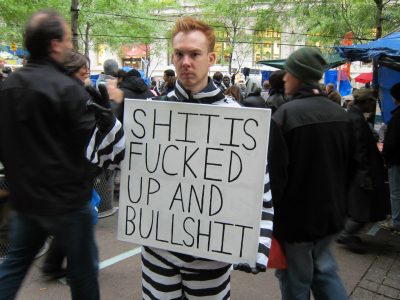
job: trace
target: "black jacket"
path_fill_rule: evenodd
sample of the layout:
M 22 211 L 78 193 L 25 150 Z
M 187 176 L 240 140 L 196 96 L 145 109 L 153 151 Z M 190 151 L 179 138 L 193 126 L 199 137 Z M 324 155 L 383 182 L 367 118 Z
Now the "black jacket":
M 352 178 L 349 192 L 348 205 L 348 215 L 360 222 L 366 222 L 383 220 L 389 212 L 389 203 L 388 192 L 385 185 L 385 173 L 383 161 L 376 144 L 372 131 L 364 117 L 363 113 L 355 104 L 348 107 L 347 113 L 353 125 L 353 130 L 355 137 L 355 150 L 356 172 Z
M 0 160 L 4 164 L 6 176 L 11 192 L 11 201 L 17 211 L 41 215 L 57 215 L 78 209 L 86 205 L 91 200 L 92 182 L 94 175 L 93 167 L 85 157 L 85 150 L 95 127 L 94 113 L 88 111 L 86 105 L 89 96 L 81 85 L 63 73 L 62 67 L 55 62 L 47 59 L 28 62 L 26 66 L 11 74 L 9 78 L 5 81 L 0 91 Z
M 264 98 L 263 98 L 259 95 L 255 95 L 251 94 L 248 96 L 239 103 L 246 107 L 247 107 L 266 108 L 266 104 Z
M 390 165 L 400 165 L 400 105 L 396 105 L 398 106 L 392 111 L 392 117 L 388 124 L 387 129 L 385 136 L 383 150 L 383 155 L 387 164 Z
M 120 88 L 124 94 L 124 99 L 146 99 L 154 97 L 154 95 L 146 84 L 141 78 L 131 76 L 128 77 L 121 83 Z M 115 115 L 122 123 L 124 111 L 124 104 L 122 103 L 118 104 L 111 100 L 111 105 Z
M 353 152 L 351 124 L 344 110 L 321 94 L 317 87 L 303 85 L 293 99 L 279 107 L 272 117 L 268 159 L 270 172 L 272 196 L 275 210 L 274 223 L 274 233 L 278 240 L 293 242 L 313 241 L 338 232 L 343 226 L 346 213 L 346 202 L 349 180 L 352 170 L 352 160 Z

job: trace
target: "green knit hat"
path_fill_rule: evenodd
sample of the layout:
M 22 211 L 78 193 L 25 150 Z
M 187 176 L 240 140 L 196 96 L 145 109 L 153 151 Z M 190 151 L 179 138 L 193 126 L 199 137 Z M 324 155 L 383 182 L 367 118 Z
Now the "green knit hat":
M 320 51 L 316 48 L 303 47 L 297 50 L 290 55 L 287 59 L 285 65 L 285 69 L 295 77 L 303 82 L 308 83 L 313 83 L 317 82 L 322 78 L 324 69 L 323 68 L 327 63 L 323 57 Z

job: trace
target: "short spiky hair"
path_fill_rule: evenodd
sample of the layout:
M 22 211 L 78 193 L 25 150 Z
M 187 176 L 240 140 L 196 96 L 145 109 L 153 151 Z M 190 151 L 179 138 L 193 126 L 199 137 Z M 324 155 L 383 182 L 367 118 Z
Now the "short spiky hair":
M 202 21 L 199 20 L 191 17 L 184 17 L 186 18 L 178 19 L 176 22 L 174 27 L 172 31 L 172 40 L 174 39 L 177 34 L 181 32 L 186 33 L 188 33 L 194 31 L 200 31 L 204 33 L 209 43 L 208 51 L 211 52 L 215 51 L 214 50 L 215 44 L 215 36 L 213 28 L 208 25 Z

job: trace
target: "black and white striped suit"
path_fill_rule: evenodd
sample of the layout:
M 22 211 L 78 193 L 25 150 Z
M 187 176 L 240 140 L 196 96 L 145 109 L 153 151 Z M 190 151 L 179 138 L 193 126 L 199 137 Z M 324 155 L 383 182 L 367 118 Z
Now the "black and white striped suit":
M 226 299 L 230 299 L 230 280 L 231 264 L 219 262 L 150 247 L 142 247 L 142 277 L 143 299 L 159 300 L 186 299 L 219 300 Z M 256 264 L 264 268 L 267 264 L 270 246 L 271 245 L 273 210 L 268 171 L 266 170 L 264 181 L 264 190 L 262 214 L 262 219 L 260 222 L 260 229 L 259 246 Z M 209 104 L 224 106 L 240 106 L 237 102 L 225 97 L 221 91 L 214 85 L 213 81 L 209 79 L 208 86 L 202 91 L 193 95 L 188 92 L 177 82 L 174 90 L 167 95 L 167 100 L 170 101 Z

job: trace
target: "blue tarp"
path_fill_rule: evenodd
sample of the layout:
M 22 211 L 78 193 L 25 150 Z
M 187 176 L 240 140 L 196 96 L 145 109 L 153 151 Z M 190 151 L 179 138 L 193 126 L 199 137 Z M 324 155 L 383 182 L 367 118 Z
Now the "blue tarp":
M 368 43 L 349 46 L 335 46 L 334 49 L 343 57 L 347 58 L 352 61 L 368 61 L 373 60 L 378 63 L 379 67 L 378 72 L 378 78 L 373 78 L 373 85 L 375 86 L 377 81 L 379 88 L 379 98 L 381 102 L 381 108 L 384 122 L 387 123 L 391 117 L 391 111 L 394 107 L 389 91 L 394 84 L 400 82 L 400 31 L 398 30 L 386 36 L 374 41 Z
M 349 80 L 341 80 L 339 84 L 339 92 L 343 97 L 351 94 L 352 92 L 352 86 Z
M 16 55 L 20 57 L 27 56 L 30 54 L 28 52 L 21 48 L 17 48 L 16 52 L 13 52 L 10 47 L 11 46 L 5 45 L 1 46 L 0 49 L 1 49 L 8 52 L 9 53 L 13 55 Z
M 381 101 L 382 114 L 384 122 L 386 123 L 390 120 L 391 116 L 391 112 L 395 106 L 393 102 L 390 94 L 390 90 L 392 86 L 400 81 L 400 72 L 391 69 L 386 67 L 380 67 L 378 73 L 378 78 L 380 78 L 379 83 L 379 97 Z
M 348 46 L 335 46 L 334 48 L 341 57 L 346 58 L 352 61 L 368 61 L 372 60 L 379 61 L 391 60 L 395 59 L 400 61 L 400 31 L 396 31 L 386 36 L 374 41 L 367 43 L 363 44 L 359 44 Z
M 271 71 L 263 70 L 261 72 L 261 87 L 262 85 L 265 80 L 268 80 L 269 76 L 275 71 Z
M 334 84 L 334 89 L 337 90 L 338 72 L 337 70 L 327 70 L 329 71 L 325 71 L 324 78 L 324 84 L 325 86 L 329 84 L 330 83 Z

